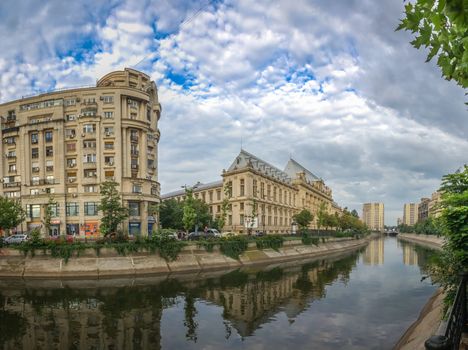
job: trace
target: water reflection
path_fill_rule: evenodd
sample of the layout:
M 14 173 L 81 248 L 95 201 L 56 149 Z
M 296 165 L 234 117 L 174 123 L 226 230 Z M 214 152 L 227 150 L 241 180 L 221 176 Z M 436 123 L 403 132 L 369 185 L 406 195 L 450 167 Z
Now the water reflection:
M 61 288 L 46 287 L 41 283 L 22 282 L 16 285 L 10 281 L 0 281 L 0 346 L 4 349 L 55 349 L 146 349 L 203 347 L 208 346 L 230 348 L 242 347 L 242 343 L 254 338 L 253 344 L 265 344 L 265 348 L 282 348 L 282 342 L 290 336 L 283 323 L 283 316 L 290 333 L 295 329 L 308 329 L 295 338 L 296 345 L 319 344 L 321 349 L 336 346 L 340 331 L 332 329 L 332 336 L 316 332 L 321 327 L 312 325 L 322 322 L 319 316 L 326 305 L 328 315 L 341 313 L 358 314 L 352 307 L 363 308 L 356 296 L 351 304 L 345 297 L 336 301 L 338 289 L 361 296 L 363 291 L 356 290 L 352 282 L 359 281 L 360 257 L 365 266 L 384 264 L 384 239 L 374 241 L 364 250 L 333 258 L 313 261 L 302 265 L 290 265 L 254 271 L 238 270 L 221 276 L 202 279 L 192 276 L 139 285 L 130 280 L 119 281 L 63 282 Z M 422 261 L 426 252 L 414 250 L 411 245 L 401 245 L 405 257 L 405 249 L 410 249 L 419 259 L 409 261 Z M 352 323 L 345 336 L 360 338 L 352 332 Z M 284 332 L 274 332 L 279 321 Z M 260 335 L 269 330 L 269 336 Z M 318 309 L 313 313 L 312 304 Z
M 364 264 L 369 265 L 380 265 L 384 264 L 384 248 L 385 238 L 381 237 L 370 242 L 368 246 L 367 246 L 363 255 L 363 260 Z

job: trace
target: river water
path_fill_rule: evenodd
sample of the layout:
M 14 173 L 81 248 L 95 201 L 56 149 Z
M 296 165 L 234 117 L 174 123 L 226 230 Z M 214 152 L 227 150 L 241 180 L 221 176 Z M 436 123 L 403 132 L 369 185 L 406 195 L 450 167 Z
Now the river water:
M 300 264 L 279 265 L 247 270 L 236 270 L 227 274 L 187 275 L 176 278 L 149 278 L 90 281 L 36 281 L 0 280 L 0 349 L 237 349 L 390 349 L 415 319 L 436 288 L 428 279 L 421 281 L 427 264 L 435 253 L 389 237 L 373 240 L 366 248 L 353 252 Z

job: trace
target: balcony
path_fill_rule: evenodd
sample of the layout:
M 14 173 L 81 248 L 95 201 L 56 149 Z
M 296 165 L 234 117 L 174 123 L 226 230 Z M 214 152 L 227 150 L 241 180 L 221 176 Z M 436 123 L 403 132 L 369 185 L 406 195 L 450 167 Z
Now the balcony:
M 8 183 L 3 183 L 3 188 L 10 188 L 17 187 L 21 187 L 21 182 L 10 182 Z
M 50 185 L 59 184 L 59 181 L 56 179 L 42 179 L 38 180 L 31 180 L 30 183 L 31 186 Z
M 46 166 L 46 171 L 48 172 L 52 172 L 54 169 L 54 167 L 52 166 Z
M 5 134 L 10 133 L 17 132 L 19 131 L 19 127 L 17 126 L 13 126 L 15 127 L 6 127 L 2 129 L 2 133 Z
M 31 139 L 31 144 L 38 144 L 38 139 Z
M 67 167 L 69 168 L 73 168 L 76 167 L 77 163 L 67 163 Z
M 6 154 L 5 157 L 10 160 L 15 159 L 16 159 L 16 154 Z
M 32 172 L 34 173 L 38 173 L 40 170 L 40 168 L 38 167 L 32 167 Z
M 95 162 L 84 162 L 83 165 L 84 169 L 95 169 L 97 167 L 97 163 Z

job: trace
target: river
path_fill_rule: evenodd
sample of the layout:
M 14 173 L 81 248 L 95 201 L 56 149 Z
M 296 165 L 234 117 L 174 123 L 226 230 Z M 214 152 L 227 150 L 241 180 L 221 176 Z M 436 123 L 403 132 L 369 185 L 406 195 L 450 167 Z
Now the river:
M 247 270 L 236 270 L 226 274 L 188 275 L 176 278 L 157 278 L 119 279 L 92 281 L 0 280 L 0 348 L 7 349 L 285 349 L 390 349 L 415 319 L 424 305 L 437 288 L 428 279 L 421 281 L 426 265 L 435 252 L 387 237 L 371 241 L 367 247 L 354 252 L 300 264 L 287 264 Z

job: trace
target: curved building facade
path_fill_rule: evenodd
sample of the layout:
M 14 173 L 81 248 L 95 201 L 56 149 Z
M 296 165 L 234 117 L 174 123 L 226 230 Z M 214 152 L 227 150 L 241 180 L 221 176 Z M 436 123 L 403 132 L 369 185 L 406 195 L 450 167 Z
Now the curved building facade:
M 83 237 L 99 235 L 100 212 L 96 209 L 100 200 L 99 185 L 106 180 L 115 180 L 119 185 L 124 205 L 128 207 L 130 215 L 123 229 L 131 235 L 146 235 L 159 225 L 157 214 L 152 208 L 154 204 L 159 203 L 160 187 L 158 180 L 158 145 L 160 134 L 158 127 L 161 110 L 155 83 L 145 74 L 129 68 L 122 71 L 111 72 L 98 80 L 95 87 L 72 89 L 52 92 L 9 102 L 0 105 L 2 143 L 0 147 L 1 195 L 20 200 L 27 213 L 27 219 L 17 230 L 25 231 L 40 226 L 44 235 L 75 234 Z M 48 201 L 52 197 L 56 203 L 53 207 L 50 231 L 45 233 L 43 221 Z

